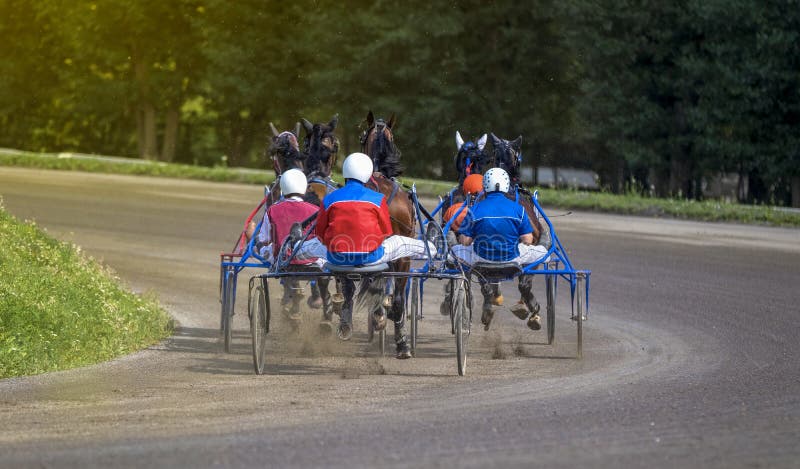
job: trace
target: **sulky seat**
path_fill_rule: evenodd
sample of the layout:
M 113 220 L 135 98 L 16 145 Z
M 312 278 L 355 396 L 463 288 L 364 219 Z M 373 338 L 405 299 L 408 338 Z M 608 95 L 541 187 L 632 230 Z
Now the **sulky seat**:
M 511 279 L 523 273 L 522 267 L 518 263 L 512 262 L 495 263 L 481 262 L 473 264 L 470 270 L 472 274 L 474 274 L 484 279 L 490 283 L 494 283 Z
M 389 265 L 386 263 L 382 263 L 371 265 L 360 265 L 356 266 L 350 265 L 340 265 L 329 263 L 324 264 L 325 269 L 333 273 L 341 273 L 345 274 L 352 273 L 356 274 L 367 273 L 376 273 L 383 272 L 389 269 Z

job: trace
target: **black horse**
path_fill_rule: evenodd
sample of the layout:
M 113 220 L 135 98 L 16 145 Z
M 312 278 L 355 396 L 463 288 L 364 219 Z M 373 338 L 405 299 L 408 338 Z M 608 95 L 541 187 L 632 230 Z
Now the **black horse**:
M 326 195 L 336 189 L 338 185 L 331 179 L 331 173 L 336 161 L 339 148 L 339 141 L 335 134 L 339 115 L 335 115 L 328 123 L 313 123 L 301 117 L 301 122 L 306 132 L 303 150 L 304 172 L 309 183 L 307 192 L 305 197 L 306 201 L 319 205 Z M 328 291 L 329 279 L 321 278 L 311 285 L 311 295 L 308 299 L 308 305 L 314 309 L 323 308 L 323 321 L 327 324 L 332 318 L 333 313 L 330 292 Z
M 491 133 L 492 151 L 491 167 L 498 167 L 504 169 L 509 175 L 511 182 L 511 187 L 507 196 L 521 204 L 524 208 L 533 227 L 533 243 L 542 245 L 549 248 L 551 243 L 550 234 L 546 224 L 541 223 L 539 215 L 532 200 L 532 194 L 520 184 L 520 168 L 522 160 L 521 146 L 523 137 L 519 136 L 514 140 L 506 140 Z M 524 275 L 519 277 L 518 289 L 521 295 L 520 302 L 511 308 L 518 316 L 522 317 L 522 312 L 526 309 L 534 314 L 538 314 L 539 305 L 532 291 L 533 275 Z M 499 285 L 486 285 L 482 290 L 484 298 L 484 305 L 502 303 L 502 296 L 499 291 Z

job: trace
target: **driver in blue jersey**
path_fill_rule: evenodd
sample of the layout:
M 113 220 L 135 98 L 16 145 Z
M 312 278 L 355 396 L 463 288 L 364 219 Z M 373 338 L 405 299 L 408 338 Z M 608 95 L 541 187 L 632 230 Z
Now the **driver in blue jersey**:
M 483 186 L 486 196 L 470 208 L 458 231 L 459 245 L 453 246 L 452 253 L 463 262 L 471 265 L 477 262 L 496 263 L 514 262 L 523 265 L 534 263 L 547 255 L 547 248 L 540 245 L 534 245 L 533 227 L 523 206 L 505 196 L 510 188 L 510 179 L 508 173 L 501 168 L 491 168 L 483 176 Z M 524 302 L 524 311 L 512 311 L 521 319 L 528 318 L 528 327 L 538 331 L 541 327 L 538 306 L 528 285 L 525 292 L 520 288 Z M 488 327 L 493 315 L 490 295 L 484 295 L 482 322 Z

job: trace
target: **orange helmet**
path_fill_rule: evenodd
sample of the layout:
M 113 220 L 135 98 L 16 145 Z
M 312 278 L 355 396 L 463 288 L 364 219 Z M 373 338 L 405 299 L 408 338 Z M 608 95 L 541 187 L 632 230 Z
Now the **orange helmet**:
M 449 221 L 458 211 L 463 206 L 463 202 L 450 206 L 446 211 L 443 218 L 444 218 L 445 222 Z M 460 225 L 467 213 L 468 209 L 464 208 L 458 216 L 456 220 L 455 219 L 451 225 L 451 231 L 457 231 Z
M 465 193 L 470 194 L 477 194 L 483 190 L 483 175 L 476 173 L 470 175 L 464 180 L 463 185 L 463 189 Z

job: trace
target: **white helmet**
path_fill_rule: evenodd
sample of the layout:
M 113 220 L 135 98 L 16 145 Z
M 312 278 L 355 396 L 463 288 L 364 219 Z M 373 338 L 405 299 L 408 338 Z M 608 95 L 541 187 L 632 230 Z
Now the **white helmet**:
M 284 196 L 291 194 L 305 194 L 307 187 L 307 180 L 305 175 L 300 169 L 291 169 L 284 172 L 280 177 L 280 185 L 281 191 Z
M 373 164 L 371 158 L 363 153 L 357 152 L 351 154 L 344 160 L 342 169 L 343 177 L 346 179 L 355 179 L 365 184 L 373 174 Z
M 510 179 L 508 174 L 503 168 L 491 168 L 484 174 L 483 181 L 483 188 L 486 193 L 498 191 L 503 192 L 508 192 L 510 188 Z

